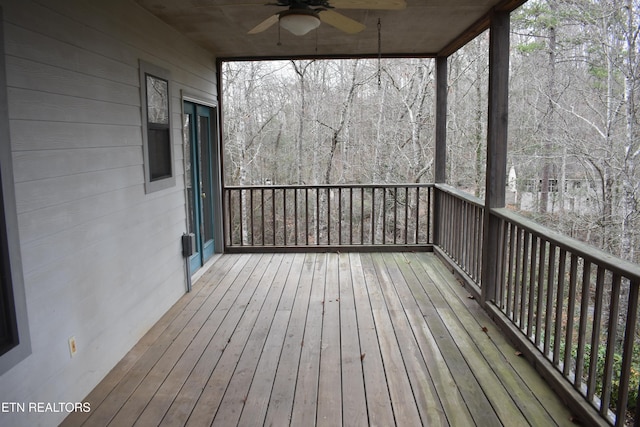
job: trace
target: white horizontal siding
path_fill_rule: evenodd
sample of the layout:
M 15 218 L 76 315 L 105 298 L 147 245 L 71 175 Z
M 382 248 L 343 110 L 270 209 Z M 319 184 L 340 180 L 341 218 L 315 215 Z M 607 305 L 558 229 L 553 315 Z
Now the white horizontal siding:
M 44 64 L 28 59 L 13 57 L 8 57 L 6 67 L 10 78 L 7 85 L 16 88 L 25 88 L 46 93 L 64 94 L 70 96 L 131 106 L 140 107 L 140 98 L 137 86 L 87 74 L 75 71 L 62 69 L 52 65 Z
M 140 125 L 131 126 L 108 124 L 99 125 L 94 123 L 65 123 L 45 121 L 26 121 L 14 120 L 11 124 L 11 141 L 14 152 L 25 151 L 60 149 L 89 148 L 135 146 L 139 146 L 141 139 L 141 130 Z
M 82 0 L 0 0 L 3 8 L 11 141 L 20 236 L 33 354 L 0 378 L 2 401 L 74 402 L 82 399 L 185 290 L 185 276 L 179 236 L 186 230 L 180 93 L 184 90 L 211 99 L 217 95 L 214 56 L 192 43 L 129 0 L 90 2 Z M 176 185 L 166 190 L 145 195 L 138 62 L 141 58 L 171 72 Z M 0 425 L 56 425 L 64 414 L 0 414 Z M 69 356 L 67 339 L 75 335 L 79 350 L 75 358 Z
M 48 121 L 55 121 L 79 123 L 128 125 L 140 125 L 141 121 L 140 106 L 126 105 L 86 98 L 48 93 L 26 89 L 8 87 L 8 94 L 11 120 Z
M 67 175 L 74 175 L 111 169 L 119 169 L 142 164 L 142 154 L 138 146 L 126 147 L 108 147 L 69 149 L 28 151 L 16 152 L 12 159 L 16 170 L 14 174 L 16 183 L 39 180 Z

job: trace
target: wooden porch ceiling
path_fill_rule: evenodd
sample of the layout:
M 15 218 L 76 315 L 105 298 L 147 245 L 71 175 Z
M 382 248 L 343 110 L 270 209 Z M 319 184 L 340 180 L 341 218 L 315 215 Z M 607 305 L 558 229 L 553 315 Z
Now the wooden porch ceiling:
M 530 365 L 508 344 L 482 310 L 432 253 L 316 254 L 224 254 L 195 285 L 193 291 L 182 298 L 125 357 L 85 400 L 91 403 L 92 412 L 71 414 L 62 426 L 193 425 L 297 425 L 397 425 L 406 426 L 429 425 L 571 425 L 570 414 Z
M 339 12 L 365 25 L 365 30 L 356 34 L 347 34 L 323 23 L 318 29 L 303 36 L 294 36 L 283 29 L 278 40 L 278 25 L 274 25 L 264 32 L 254 35 L 246 34 L 255 26 L 270 16 L 284 9 L 277 6 L 264 6 L 274 0 L 244 0 L 240 2 L 225 0 L 135 0 L 138 4 L 211 52 L 216 58 L 281 58 L 304 57 L 349 57 L 376 56 L 378 52 L 378 18 L 381 23 L 382 54 L 386 56 L 426 56 L 447 55 L 454 51 L 488 27 L 491 10 L 512 11 L 527 0 L 406 0 L 406 8 L 402 10 L 368 10 L 340 9 Z

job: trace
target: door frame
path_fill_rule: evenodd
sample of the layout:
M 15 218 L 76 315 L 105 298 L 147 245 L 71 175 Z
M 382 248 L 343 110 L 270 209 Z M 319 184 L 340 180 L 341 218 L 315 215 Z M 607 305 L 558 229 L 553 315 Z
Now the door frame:
M 212 196 L 213 200 L 213 254 L 222 253 L 224 248 L 222 195 L 222 178 L 220 118 L 220 108 L 217 99 L 182 91 L 181 96 L 181 106 L 182 118 L 181 123 L 183 159 L 184 169 L 183 180 L 184 184 L 185 206 L 185 229 L 188 230 L 189 214 L 189 195 L 187 189 L 186 165 L 190 158 L 191 154 L 185 151 L 184 137 L 188 137 L 188 129 L 184 129 L 184 119 L 185 113 L 184 108 L 185 102 L 193 103 L 196 106 L 206 107 L 210 109 L 210 125 L 211 151 L 210 155 Z M 199 269 L 193 270 L 189 269 L 191 276 Z

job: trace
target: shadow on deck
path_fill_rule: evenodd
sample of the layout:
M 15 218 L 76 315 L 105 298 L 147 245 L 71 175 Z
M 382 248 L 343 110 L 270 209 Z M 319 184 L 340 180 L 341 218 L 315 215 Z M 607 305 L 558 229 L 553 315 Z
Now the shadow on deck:
M 432 253 L 313 254 L 224 254 L 195 284 L 191 293 L 184 295 L 88 396 L 92 412 L 70 414 L 63 426 L 192 425 L 296 425 L 350 425 L 413 426 L 422 425 L 485 426 L 508 425 L 572 425 L 570 412 L 530 365 L 520 357 L 481 308 Z

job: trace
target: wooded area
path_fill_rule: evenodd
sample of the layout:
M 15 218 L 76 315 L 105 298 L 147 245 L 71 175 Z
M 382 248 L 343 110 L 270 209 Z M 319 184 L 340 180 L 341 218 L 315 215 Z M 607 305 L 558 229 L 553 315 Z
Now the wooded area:
M 509 133 L 509 205 L 539 222 L 631 261 L 638 262 L 640 237 L 638 208 L 640 143 L 638 139 L 638 35 L 640 20 L 640 1 L 532 0 L 512 15 Z M 435 111 L 435 62 L 431 59 L 382 59 L 225 62 L 223 68 L 224 99 L 225 183 L 231 185 L 397 183 L 433 182 Z M 449 99 L 447 141 L 447 183 L 483 198 L 485 175 L 488 59 L 488 34 L 483 34 L 449 59 Z M 384 48 L 384 25 L 381 36 Z

